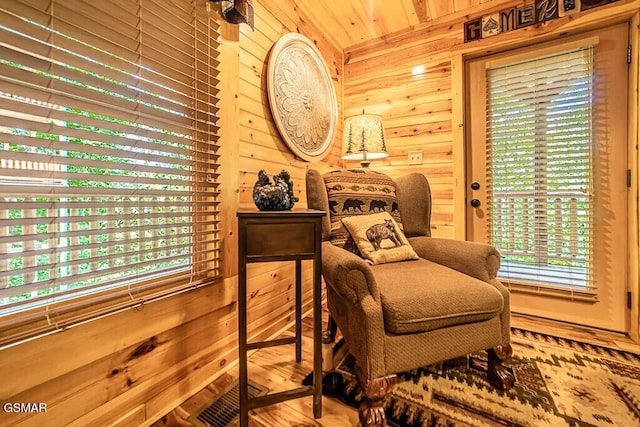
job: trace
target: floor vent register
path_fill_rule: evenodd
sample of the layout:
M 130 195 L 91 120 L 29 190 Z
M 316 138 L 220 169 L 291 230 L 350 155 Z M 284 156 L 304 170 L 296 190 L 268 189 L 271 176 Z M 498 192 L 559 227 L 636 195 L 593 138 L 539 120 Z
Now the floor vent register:
M 213 400 L 195 413 L 189 419 L 195 426 L 204 427 L 225 427 L 231 425 L 237 421 L 239 414 L 239 386 L 237 380 Z M 252 381 L 248 381 L 248 394 L 250 398 L 266 395 L 269 389 Z

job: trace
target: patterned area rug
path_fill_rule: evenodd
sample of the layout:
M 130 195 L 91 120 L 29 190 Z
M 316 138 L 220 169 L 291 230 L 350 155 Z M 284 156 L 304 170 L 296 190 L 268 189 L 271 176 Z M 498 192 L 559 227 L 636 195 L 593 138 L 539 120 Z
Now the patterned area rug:
M 486 352 L 477 353 L 452 366 L 433 366 L 398 375 L 398 382 L 393 393 L 384 401 L 388 418 L 392 426 L 581 426 L 612 426 L 629 427 L 640 426 L 640 355 L 521 330 L 512 329 L 513 358 L 506 364 L 516 375 L 516 384 L 512 390 L 502 392 L 491 387 L 486 380 Z M 353 372 L 353 358 L 348 354 L 338 368 L 345 380 L 344 394 L 336 397 L 353 406 L 357 406 L 362 397 Z

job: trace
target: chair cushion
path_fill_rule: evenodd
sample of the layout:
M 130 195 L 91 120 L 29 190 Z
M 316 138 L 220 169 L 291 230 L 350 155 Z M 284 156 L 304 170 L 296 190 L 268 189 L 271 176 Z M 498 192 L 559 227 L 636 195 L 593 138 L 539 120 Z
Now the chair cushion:
M 399 334 L 424 332 L 450 326 L 475 322 L 489 319 L 498 315 L 503 311 L 504 301 L 499 291 L 492 285 L 436 263 L 421 258 L 416 261 L 412 261 L 375 265 L 371 266 L 380 292 L 385 328 L 388 332 Z
M 340 170 L 327 173 L 322 176 L 327 190 L 331 226 L 330 241 L 335 245 L 355 253 L 355 246 L 349 233 L 341 222 L 342 218 L 357 215 L 366 215 L 386 211 L 392 216 L 400 228 L 402 228 L 401 218 L 397 206 L 395 182 L 385 174 L 368 170 Z
M 342 222 L 349 232 L 355 243 L 361 255 L 371 264 L 376 264 L 409 260 L 418 259 L 418 256 L 395 221 L 388 212 L 382 212 L 380 213 L 365 215 L 359 215 L 343 218 Z

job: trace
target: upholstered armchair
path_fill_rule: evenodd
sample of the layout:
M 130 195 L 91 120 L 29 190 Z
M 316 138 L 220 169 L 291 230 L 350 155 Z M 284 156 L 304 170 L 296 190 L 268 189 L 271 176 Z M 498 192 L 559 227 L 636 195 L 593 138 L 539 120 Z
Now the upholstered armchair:
M 330 318 L 329 335 L 334 339 L 337 325 L 356 361 L 356 373 L 365 398 L 358 412 L 362 425 L 386 425 L 383 403 L 384 395 L 395 386 L 397 373 L 460 357 L 481 350 L 488 350 L 488 380 L 494 387 L 505 390 L 513 386 L 514 378 L 502 363 L 511 356 L 509 292 L 496 278 L 500 262 L 499 253 L 490 245 L 430 237 L 431 196 L 429 184 L 424 175 L 415 173 L 393 180 L 386 175 L 367 170 L 340 170 L 321 175 L 318 171 L 308 170 L 306 178 L 307 203 L 309 208 L 323 210 L 329 213 L 323 220 L 322 273 L 326 283 Z

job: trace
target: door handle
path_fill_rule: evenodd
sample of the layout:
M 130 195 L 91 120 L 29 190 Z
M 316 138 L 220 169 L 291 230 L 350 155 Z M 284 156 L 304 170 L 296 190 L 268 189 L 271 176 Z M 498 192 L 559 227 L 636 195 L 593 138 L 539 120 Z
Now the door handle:
M 478 199 L 472 199 L 470 202 L 471 206 L 475 208 L 478 208 L 481 204 L 480 200 Z
M 472 190 L 476 190 L 480 189 L 480 183 L 476 181 L 475 181 L 471 183 L 470 187 Z

